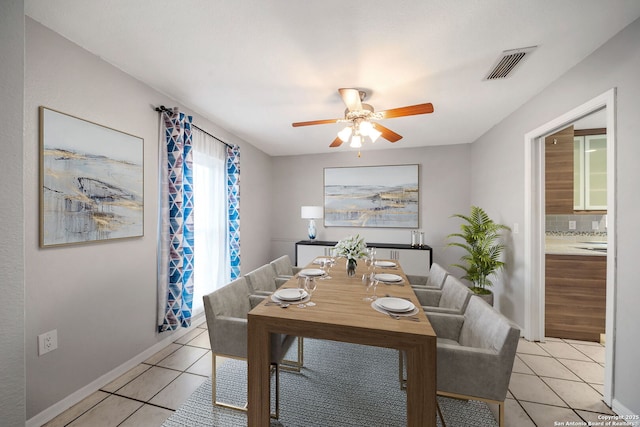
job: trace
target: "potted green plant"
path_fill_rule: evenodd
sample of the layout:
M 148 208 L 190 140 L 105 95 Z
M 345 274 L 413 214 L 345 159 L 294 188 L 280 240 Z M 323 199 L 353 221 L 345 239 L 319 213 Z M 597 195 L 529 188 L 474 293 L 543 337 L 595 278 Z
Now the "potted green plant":
M 500 241 L 502 231 L 511 229 L 504 225 L 495 223 L 482 208 L 472 205 L 470 215 L 455 214 L 451 216 L 464 220 L 460 227 L 461 232 L 449 234 L 447 239 L 458 238 L 463 242 L 457 241 L 449 242 L 447 246 L 458 246 L 467 252 L 461 259 L 461 263 L 452 265 L 463 269 L 465 274 L 462 278 L 468 280 L 472 283 L 471 290 L 476 294 L 481 296 L 491 304 L 493 304 L 493 292 L 487 288 L 494 284 L 488 277 L 504 267 L 505 263 L 500 258 L 506 246 Z

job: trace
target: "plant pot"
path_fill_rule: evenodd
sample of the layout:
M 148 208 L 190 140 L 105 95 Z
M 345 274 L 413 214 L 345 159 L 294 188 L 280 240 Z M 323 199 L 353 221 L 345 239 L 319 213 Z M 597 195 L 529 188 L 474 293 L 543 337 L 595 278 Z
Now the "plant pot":
M 494 295 L 492 291 L 480 288 L 475 287 L 471 287 L 473 288 L 470 288 L 473 293 L 481 298 L 486 301 L 489 305 L 493 306 L 494 302 Z
M 347 275 L 348 277 L 352 277 L 355 276 L 356 269 L 357 265 L 357 261 L 354 259 L 347 259 L 346 267 Z

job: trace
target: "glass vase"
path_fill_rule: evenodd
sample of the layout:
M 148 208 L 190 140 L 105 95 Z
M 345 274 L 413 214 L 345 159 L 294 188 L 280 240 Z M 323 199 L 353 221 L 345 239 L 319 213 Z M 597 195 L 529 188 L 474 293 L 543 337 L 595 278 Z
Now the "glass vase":
M 357 264 L 357 260 L 350 258 L 347 261 L 346 266 L 347 276 L 351 277 L 355 276 Z

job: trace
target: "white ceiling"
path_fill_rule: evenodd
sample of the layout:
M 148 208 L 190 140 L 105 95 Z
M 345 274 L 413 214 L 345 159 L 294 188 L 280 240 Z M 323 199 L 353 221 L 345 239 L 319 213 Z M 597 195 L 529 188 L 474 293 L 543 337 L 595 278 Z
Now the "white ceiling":
M 388 119 L 380 123 L 405 137 L 392 146 L 411 147 L 472 142 L 640 16 L 640 1 L 634 0 L 393 0 L 245 0 L 241 1 L 223 0 L 25 0 L 27 15 L 179 102 L 271 155 L 290 155 L 347 150 L 346 144 L 339 148 L 327 147 L 344 125 L 334 124 L 292 128 L 291 122 L 342 117 L 345 107 L 336 90 L 341 87 L 363 88 L 369 92 L 368 101 L 378 111 L 431 101 L 435 108 L 434 114 Z M 482 80 L 503 50 L 539 46 L 509 78 L 496 81 Z M 380 140 L 362 150 L 393 147 L 386 141 Z

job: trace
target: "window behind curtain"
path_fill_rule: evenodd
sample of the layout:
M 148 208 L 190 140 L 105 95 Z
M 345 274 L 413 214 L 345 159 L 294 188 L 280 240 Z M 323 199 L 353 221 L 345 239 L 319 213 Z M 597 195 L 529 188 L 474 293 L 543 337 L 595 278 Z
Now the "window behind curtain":
M 193 184 L 194 200 L 194 286 L 193 309 L 194 315 L 203 311 L 202 296 L 230 282 L 229 256 L 227 240 L 227 202 L 226 179 L 226 146 L 200 130 L 193 128 L 193 164 L 194 180 Z

